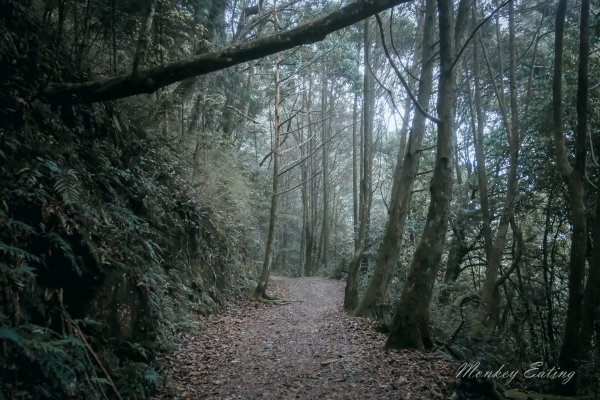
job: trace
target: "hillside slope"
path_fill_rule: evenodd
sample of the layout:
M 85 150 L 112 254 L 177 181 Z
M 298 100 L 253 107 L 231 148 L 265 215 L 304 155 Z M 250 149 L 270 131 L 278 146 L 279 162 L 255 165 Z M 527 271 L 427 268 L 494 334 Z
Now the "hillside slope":
M 158 132 L 133 122 L 136 111 L 132 103 L 52 106 L 37 95 L 48 81 L 85 78 L 79 71 L 70 67 L 69 57 L 54 45 L 54 33 L 37 21 L 29 8 L 19 1 L 2 0 L 0 20 L 0 218 L 0 342 L 0 398 L 102 398 L 108 397 L 143 398 L 161 382 L 152 365 L 155 351 L 170 340 L 169 332 L 188 323 L 196 312 L 212 313 L 242 289 L 251 272 L 244 266 L 248 250 L 246 241 L 226 235 L 227 222 L 216 208 L 203 206 L 189 183 L 191 171 L 176 143 L 165 141 Z

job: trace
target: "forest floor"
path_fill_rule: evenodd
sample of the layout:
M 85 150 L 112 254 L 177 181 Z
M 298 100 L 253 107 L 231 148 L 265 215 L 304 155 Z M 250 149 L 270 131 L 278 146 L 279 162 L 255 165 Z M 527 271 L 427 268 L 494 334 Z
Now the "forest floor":
M 250 301 L 220 314 L 201 319 L 204 329 L 192 335 L 184 335 L 175 351 L 159 361 L 166 383 L 164 390 L 154 399 L 413 399 L 450 399 L 458 396 L 454 393 L 456 368 L 442 352 L 390 351 L 384 350 L 386 336 L 375 331 L 373 321 L 348 316 L 342 309 L 343 282 L 322 277 L 294 278 L 275 277 L 271 281 L 268 292 L 291 302 L 285 305 L 269 306 L 257 301 Z

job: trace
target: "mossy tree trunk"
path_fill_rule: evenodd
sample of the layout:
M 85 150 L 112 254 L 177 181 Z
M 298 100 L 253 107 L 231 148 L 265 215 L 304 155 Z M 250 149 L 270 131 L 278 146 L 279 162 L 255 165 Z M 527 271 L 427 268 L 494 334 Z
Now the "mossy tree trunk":
M 454 120 L 454 108 L 456 71 L 453 67 L 454 58 L 452 30 L 452 4 L 443 0 L 438 0 L 439 39 L 440 57 L 440 72 L 437 108 L 438 116 L 438 129 L 435 166 L 430 187 L 431 197 L 425 227 L 414 254 L 408 277 L 395 310 L 391 331 L 385 347 L 396 348 L 429 348 L 433 346 L 429 323 L 429 307 L 433 288 L 445 242 L 453 182 L 453 161 L 452 132 Z M 461 0 L 457 13 L 457 27 L 464 26 L 468 11 L 468 0 Z M 463 37 L 458 28 L 455 33 L 456 37 Z M 430 0 L 427 4 L 431 7 Z
M 415 111 L 412 127 L 409 134 L 406 152 L 400 147 L 396 162 L 389 212 L 389 217 L 386 226 L 383 241 L 379 249 L 373 274 L 363 297 L 355 310 L 355 314 L 361 316 L 374 316 L 376 305 L 384 300 L 389 282 L 398 262 L 406 218 L 408 214 L 411 196 L 415 178 L 418 172 L 420 158 L 422 151 L 422 145 L 426 124 L 426 116 L 422 113 Z M 430 101 L 432 90 L 435 26 L 435 1 L 427 1 L 425 15 L 422 20 L 423 28 L 423 36 L 421 52 L 421 70 L 418 97 L 418 102 L 426 108 Z

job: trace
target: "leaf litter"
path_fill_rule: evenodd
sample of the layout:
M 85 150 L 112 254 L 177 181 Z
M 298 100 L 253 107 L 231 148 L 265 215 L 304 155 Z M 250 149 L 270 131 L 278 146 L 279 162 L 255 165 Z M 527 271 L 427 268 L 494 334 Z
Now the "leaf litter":
M 290 301 L 287 305 L 271 306 L 252 300 L 220 314 L 202 318 L 203 330 L 191 335 L 182 336 L 177 348 L 158 362 L 166 380 L 165 388 L 154 399 L 417 399 L 456 399 L 456 366 L 447 360 L 447 355 L 440 352 L 398 351 L 384 349 L 386 336 L 376 331 L 372 320 L 350 316 L 342 310 L 343 282 L 321 277 L 290 278 L 273 277 L 268 290 L 277 296 Z

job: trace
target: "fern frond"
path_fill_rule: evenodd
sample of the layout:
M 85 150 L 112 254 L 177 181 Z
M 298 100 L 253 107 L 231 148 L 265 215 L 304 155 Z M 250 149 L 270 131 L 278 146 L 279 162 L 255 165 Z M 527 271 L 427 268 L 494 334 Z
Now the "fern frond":
M 30 234 L 34 234 L 35 232 L 35 228 L 24 222 L 23 221 L 11 219 L 7 223 L 7 228 L 21 233 Z
M 156 243 L 154 241 L 150 240 L 146 240 L 142 239 L 142 242 L 148 253 L 151 259 L 155 261 L 161 262 L 164 260 L 160 256 L 159 254 L 163 252 L 162 248 Z
M 15 246 L 8 245 L 5 243 L 0 241 L 0 252 L 13 259 L 21 259 L 25 260 L 29 262 L 38 262 L 36 263 L 42 262 L 40 258 L 22 249 Z
M 111 212 L 112 216 L 116 217 L 117 221 L 122 225 L 132 230 L 140 226 L 147 225 L 147 222 L 143 219 L 134 214 L 132 210 L 128 208 L 119 206 L 115 204 L 110 204 L 106 204 L 106 209 Z
M 7 326 L 0 326 L 0 339 L 13 342 L 19 344 L 23 339 L 19 333 L 11 328 Z
M 45 166 L 51 171 L 55 173 L 59 173 L 61 169 L 56 163 L 50 160 L 46 160 L 44 163 Z
M 103 324 L 91 318 L 87 317 L 86 317 L 82 319 L 73 319 L 74 323 L 81 327 L 93 327 L 97 329 L 101 327 L 102 325 Z
M 11 279 L 14 281 L 20 281 L 25 278 L 29 278 L 31 279 L 35 278 L 35 274 L 36 268 L 31 267 L 27 265 L 21 265 L 17 267 L 8 265 L 4 263 L 0 263 L 0 272 L 7 275 Z
M 70 261 L 71 265 L 77 274 L 81 275 L 81 270 L 78 264 L 71 246 L 59 235 L 55 232 L 51 232 L 46 235 L 54 246 L 62 251 L 64 256 Z
M 76 204 L 80 202 L 80 194 L 78 189 L 79 179 L 75 170 L 71 169 L 65 169 L 67 170 L 62 170 L 57 174 L 55 183 L 54 188 L 58 194 L 60 194 L 65 204 Z

